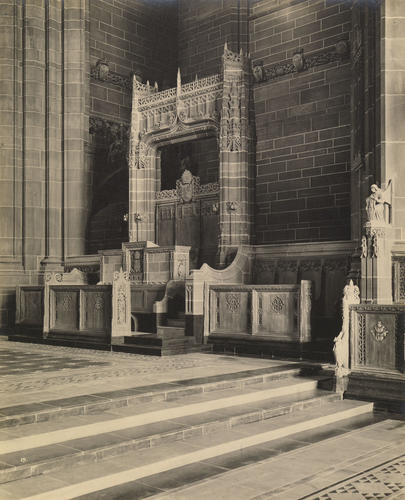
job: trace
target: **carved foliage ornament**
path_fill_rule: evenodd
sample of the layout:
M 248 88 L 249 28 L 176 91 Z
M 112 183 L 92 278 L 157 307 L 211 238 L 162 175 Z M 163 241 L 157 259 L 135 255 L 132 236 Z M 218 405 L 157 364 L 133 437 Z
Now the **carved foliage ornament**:
M 374 338 L 377 342 L 381 342 L 384 341 L 389 332 L 385 326 L 381 321 L 377 321 L 377 322 L 371 330 L 371 332 Z
M 338 62 L 346 58 L 349 53 L 349 42 L 346 40 L 339 40 L 333 49 L 315 53 L 315 54 L 304 56 L 303 50 L 295 52 L 291 60 L 275 64 L 264 71 L 264 77 L 260 81 L 266 79 L 273 79 L 284 75 L 307 70 L 313 67 L 336 61 Z M 255 79 L 257 81 L 256 76 Z
M 227 293 L 229 294 L 226 294 L 226 303 L 227 307 L 231 312 L 235 312 L 240 306 L 240 299 L 239 295 L 231 293 Z
M 67 312 L 71 311 L 72 309 L 72 296 L 70 295 L 66 295 L 63 297 L 62 304 L 62 309 Z
M 242 95 L 242 80 L 240 77 L 239 81 L 231 82 L 226 90 L 224 85 L 224 88 L 222 122 L 221 141 L 221 151 L 234 152 L 241 151 L 242 147 L 241 99 Z
M 278 314 L 280 314 L 282 311 L 285 305 L 283 300 L 281 297 L 277 296 L 271 301 L 271 307 L 274 312 Z
M 104 307 L 104 299 L 102 294 L 97 294 L 95 298 L 94 307 L 96 311 L 102 311 Z
M 125 288 L 124 286 L 120 286 L 118 291 L 117 302 L 117 323 L 120 324 L 125 324 L 126 320 L 127 301 Z

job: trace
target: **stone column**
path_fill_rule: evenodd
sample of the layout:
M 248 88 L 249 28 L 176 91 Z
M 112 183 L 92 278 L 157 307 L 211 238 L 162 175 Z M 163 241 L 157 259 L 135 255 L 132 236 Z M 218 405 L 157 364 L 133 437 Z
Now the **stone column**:
M 0 28 L 1 32 L 0 39 L 0 133 L 1 137 L 0 160 L 0 269 L 10 270 L 12 272 L 22 265 L 22 177 L 22 128 L 23 122 L 22 118 L 23 102 L 22 98 L 23 30 L 23 3 L 10 0 L 0 0 Z M 3 309 L 5 300 L 0 294 L 0 327 L 3 322 L 3 316 L 9 314 Z M 6 280 L 0 275 L 0 283 L 5 284 Z
M 64 96 L 63 115 L 64 163 L 63 167 L 64 197 L 64 218 L 65 256 L 85 254 L 85 241 L 87 221 L 89 209 L 90 189 L 89 163 L 85 148 L 88 142 L 89 126 L 88 100 L 89 96 L 89 34 L 87 30 L 88 20 L 88 0 L 70 0 L 64 3 L 64 38 L 63 42 L 64 52 Z
M 45 218 L 45 243 L 43 265 L 48 269 L 60 269 L 63 263 L 63 252 L 64 248 L 63 239 L 63 160 L 62 156 L 63 140 L 63 129 L 61 121 L 61 115 L 63 108 L 62 96 L 63 80 L 63 58 L 62 51 L 63 29 L 62 23 L 63 17 L 62 0 L 50 0 L 45 3 L 45 43 L 46 51 L 45 55 L 46 67 L 45 90 L 45 146 L 44 155 L 45 181 L 44 190 Z
M 405 168 L 404 164 L 405 154 L 405 62 L 404 54 L 405 42 L 405 2 L 401 0 L 383 0 L 381 4 L 381 47 L 380 51 L 381 67 L 381 91 L 380 102 L 381 124 L 381 162 L 380 171 L 381 187 L 385 189 L 391 179 L 393 188 L 392 199 L 392 223 L 395 241 L 405 241 Z
M 45 133 L 46 123 L 46 39 L 45 0 L 27 0 L 23 5 L 23 106 L 24 110 L 23 125 L 23 169 L 24 173 L 23 202 L 23 248 L 25 269 L 36 270 L 38 266 L 38 256 L 44 255 L 45 217 L 44 203 L 45 193 L 45 170 L 44 153 L 46 146 L 46 137 Z

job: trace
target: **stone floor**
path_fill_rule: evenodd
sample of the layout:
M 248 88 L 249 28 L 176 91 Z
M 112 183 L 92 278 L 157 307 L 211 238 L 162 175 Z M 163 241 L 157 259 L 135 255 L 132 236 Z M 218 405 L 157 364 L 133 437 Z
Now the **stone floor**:
M 0 398 L 1 406 L 9 406 L 30 400 L 36 402 L 61 397 L 65 397 L 91 393 L 104 388 L 107 380 L 110 391 L 179 379 L 185 379 L 234 372 L 262 367 L 283 365 L 286 361 L 275 361 L 214 355 L 206 353 L 194 353 L 169 357 L 160 357 L 55 346 L 9 342 L 0 336 Z
M 325 427 L 325 439 L 319 442 L 313 430 L 271 444 L 271 453 L 264 453 L 266 443 L 222 459 L 216 458 L 200 462 L 160 475 L 83 495 L 78 491 L 77 498 L 89 500 L 104 499 L 137 499 L 149 497 L 155 500 L 204 500 L 212 498 L 216 500 L 261 500 L 273 498 L 277 500 L 307 499 L 312 500 L 356 500 L 405 499 L 405 421 L 385 419 L 370 426 L 347 428 L 345 433 L 337 432 L 332 425 Z M 0 340 L 0 407 L 41 402 L 90 394 L 108 389 L 112 391 L 172 381 L 227 374 L 266 367 L 292 366 L 293 362 L 232 357 L 200 353 L 161 358 L 60 347 L 16 343 Z M 6 483 L 0 487 L 0 499 L 25 498 L 24 488 L 31 484 L 43 482 L 58 484 L 68 478 L 70 470 L 53 473 L 45 479 L 39 476 L 15 483 Z M 116 469 L 109 462 L 105 475 L 119 469 L 121 458 L 116 457 Z M 91 477 L 91 464 L 82 470 L 83 478 Z M 49 494 L 44 493 L 44 498 L 51 498 Z M 166 451 L 170 456 L 170 445 Z

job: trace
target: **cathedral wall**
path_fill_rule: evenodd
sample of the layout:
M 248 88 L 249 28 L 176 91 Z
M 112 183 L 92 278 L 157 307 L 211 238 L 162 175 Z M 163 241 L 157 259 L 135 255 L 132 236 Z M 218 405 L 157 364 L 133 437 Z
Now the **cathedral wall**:
M 93 191 L 92 211 L 87 231 L 87 252 L 95 252 L 99 249 L 118 248 L 121 242 L 128 240 L 127 225 L 123 220 L 123 216 L 128 210 L 128 167 L 127 163 L 129 128 L 131 113 L 132 85 L 132 74 L 136 74 L 143 81 L 149 80 L 152 85 L 157 81 L 160 88 L 175 85 L 176 69 L 176 40 L 177 6 L 175 1 L 108 0 L 90 0 L 90 61 L 92 69 L 90 83 L 90 130 L 92 139 Z M 96 65 L 100 61 L 106 64 L 102 67 Z
M 83 254 L 85 239 L 85 222 L 87 218 L 89 181 L 85 152 L 88 140 L 88 30 L 88 4 L 85 0 L 64 3 L 59 0 L 28 0 L 22 1 L 6 2 L 0 13 L 1 33 L 0 40 L 1 60 L 0 64 L 1 122 L 2 147 L 0 153 L 0 332 L 6 332 L 14 323 L 15 301 L 15 286 L 19 284 L 38 284 L 46 269 L 60 269 L 64 256 Z
M 246 0 L 239 1 L 233 0 L 178 0 L 178 63 L 182 73 L 183 82 L 187 82 L 193 79 L 197 73 L 199 78 L 222 72 L 222 57 L 226 41 L 230 49 L 236 51 L 241 47 L 246 48 L 247 40 L 247 32 L 246 15 L 247 11 Z
M 250 52 L 254 66 L 262 66 L 266 76 L 263 81 L 254 84 L 254 98 L 257 142 L 256 155 L 256 229 L 257 243 L 339 240 L 350 238 L 350 52 L 348 43 L 351 29 L 350 2 L 329 0 L 293 2 L 289 1 L 258 0 L 252 3 L 249 20 L 250 36 Z M 302 51 L 306 65 L 298 71 L 292 66 L 292 56 L 298 51 Z M 336 45 L 339 41 L 347 41 L 346 52 L 344 44 Z

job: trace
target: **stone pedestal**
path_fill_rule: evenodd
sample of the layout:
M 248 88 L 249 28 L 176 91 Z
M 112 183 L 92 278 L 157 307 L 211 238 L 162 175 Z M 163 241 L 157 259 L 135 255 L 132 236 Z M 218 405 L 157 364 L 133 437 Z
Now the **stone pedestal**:
M 392 228 L 390 224 L 386 224 L 371 222 L 367 222 L 364 227 L 365 233 L 362 238 L 361 271 L 361 282 L 362 302 L 380 304 L 388 304 L 392 303 L 392 260 L 391 253 L 393 241 L 392 240 Z

